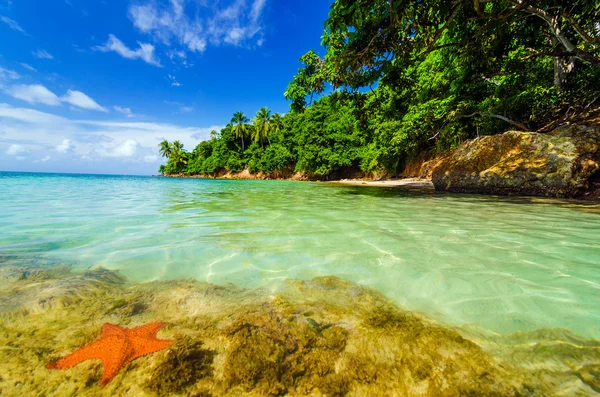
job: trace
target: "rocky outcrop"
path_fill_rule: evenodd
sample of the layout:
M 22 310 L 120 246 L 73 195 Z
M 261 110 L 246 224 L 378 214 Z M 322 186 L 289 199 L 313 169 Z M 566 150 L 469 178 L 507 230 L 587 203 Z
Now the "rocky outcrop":
M 436 190 L 453 192 L 564 197 L 581 197 L 591 190 L 600 170 L 600 127 L 563 126 L 547 134 L 511 131 L 501 134 L 479 138 L 466 142 L 456 149 L 442 156 L 432 173 L 432 180 Z
M 432 151 L 426 151 L 421 153 L 407 162 L 401 176 L 403 178 L 416 178 L 420 179 L 431 180 L 433 172 L 441 160 L 442 156 L 439 154 Z

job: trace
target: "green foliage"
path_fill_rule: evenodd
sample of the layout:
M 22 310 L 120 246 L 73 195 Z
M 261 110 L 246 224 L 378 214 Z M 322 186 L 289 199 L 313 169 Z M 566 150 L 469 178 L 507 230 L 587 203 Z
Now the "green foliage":
M 171 143 L 165 140 L 159 144 L 159 151 L 163 156 L 168 158 L 167 165 L 160 165 L 159 172 L 162 174 L 178 174 L 185 173 L 190 159 L 190 154 L 184 150 L 184 145 L 179 141 L 175 141 Z
M 322 39 L 325 55 L 312 50 L 300 58 L 302 66 L 290 82 L 284 94 L 291 103 L 291 113 L 271 115 L 269 108 L 260 108 L 251 123 L 242 112 L 236 112 L 228 125 L 189 153 L 175 143 L 161 142 L 159 151 L 169 162 L 159 170 L 164 173 L 211 174 L 244 170 L 279 175 L 296 171 L 327 179 L 351 172 L 399 174 L 407 160 L 424 151 L 444 151 L 477 136 L 502 132 L 508 129 L 536 130 L 568 112 L 576 112 L 590 107 L 600 96 L 600 0 L 542 0 L 533 2 L 516 0 L 440 2 L 436 0 L 335 0 L 332 5 Z
M 236 112 L 231 120 L 232 124 L 236 123 L 233 127 L 233 131 L 236 137 L 241 140 L 242 146 L 242 153 L 244 150 L 244 141 L 248 134 L 248 128 L 247 124 L 249 120 L 242 111 Z
M 254 120 L 254 127 L 252 137 L 255 143 L 256 142 L 264 143 L 266 141 L 270 143 L 269 135 L 272 129 L 272 117 L 271 112 L 268 108 L 264 107 L 258 111 Z
M 327 176 L 335 173 L 341 168 L 358 167 L 364 143 L 363 133 L 358 127 L 356 118 L 353 114 L 351 103 L 347 101 L 337 101 L 339 95 L 332 95 L 321 99 L 303 113 L 295 116 L 297 120 L 293 124 L 291 132 L 295 139 L 295 145 L 297 157 L 296 171 L 305 171 L 320 176 Z
M 315 94 L 319 94 L 323 92 L 325 88 L 325 82 L 327 79 L 325 64 L 313 49 L 302 56 L 299 61 L 304 65 L 293 78 L 284 94 L 287 99 L 292 100 L 292 109 L 296 111 L 301 111 L 306 104 L 305 97 L 310 96 L 311 98 Z
M 166 140 L 163 140 L 159 145 L 159 153 L 164 157 L 169 158 L 171 153 L 173 149 L 171 143 Z

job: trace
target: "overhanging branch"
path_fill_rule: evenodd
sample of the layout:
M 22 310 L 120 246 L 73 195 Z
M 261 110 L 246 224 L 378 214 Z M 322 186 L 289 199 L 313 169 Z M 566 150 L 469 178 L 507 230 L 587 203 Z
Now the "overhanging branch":
M 589 44 L 596 44 L 600 43 L 600 39 L 591 37 L 567 11 L 563 11 L 563 17 L 566 21 L 570 23 L 574 29 L 582 38 L 584 40 Z
M 519 122 L 510 119 L 504 116 L 499 115 L 490 113 L 480 112 L 474 112 L 474 113 L 467 115 L 462 115 L 457 117 L 460 118 L 469 118 L 474 117 L 479 115 L 479 116 L 495 118 L 506 122 L 512 125 L 517 127 L 523 131 L 528 131 L 528 128 L 523 124 Z
M 437 30 L 431 42 L 433 44 L 435 44 L 439 39 L 445 30 L 447 30 L 450 24 L 456 17 L 458 13 L 462 7 L 462 3 L 456 6 L 450 15 L 448 19 L 441 28 Z
M 555 18 L 542 9 L 529 5 L 522 8 L 525 11 L 540 18 L 547 23 L 551 32 L 558 40 L 565 49 L 573 56 L 585 62 L 598 66 L 600 66 L 600 59 L 588 52 L 581 50 L 568 39 L 561 29 Z M 527 3 L 522 0 L 508 0 L 512 3 L 518 6 L 522 6 Z

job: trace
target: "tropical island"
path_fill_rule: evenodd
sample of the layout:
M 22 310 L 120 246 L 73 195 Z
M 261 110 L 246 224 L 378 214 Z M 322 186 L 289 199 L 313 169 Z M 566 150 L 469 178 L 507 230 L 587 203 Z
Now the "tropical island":
M 300 58 L 302 65 L 284 92 L 291 105 L 287 114 L 272 114 L 267 107 L 260 108 L 253 119 L 237 111 L 223 130 L 211 132 L 211 137 L 187 152 L 180 142 L 161 142 L 160 153 L 169 160 L 159 170 L 163 175 L 271 179 L 290 178 L 316 180 L 334 180 L 344 178 L 365 178 L 416 177 L 433 180 L 436 189 L 467 192 L 597 198 L 600 138 L 598 131 L 600 108 L 600 32 L 597 24 L 598 2 L 581 1 L 565 2 L 548 1 L 458 2 L 452 5 L 403 3 L 386 1 L 360 2 L 341 0 L 333 2 L 322 38 L 324 57 L 312 49 Z
M 0 103 L 0 168 L 5 155 L 22 169 L 0 172 L 0 396 L 290 396 L 538 397 L 591 396 L 600 394 L 600 201 L 600 158 L 600 0 L 456 0 L 452 2 L 381 0 L 338 0 L 330 2 L 141 0 L 125 2 L 36 2 L 35 8 L 25 2 L 0 2 L 0 29 L 11 30 L 0 58 L 0 92 L 12 103 Z M 295 53 L 319 45 L 311 40 L 329 9 L 320 49 L 306 52 L 296 75 Z M 51 50 L 78 81 L 50 72 Z M 114 29 L 105 45 L 88 38 Z M 70 36 L 88 41 L 87 51 L 64 39 Z M 59 164 L 83 173 L 47 173 Z M 297 179 L 322 183 L 220 179 Z M 158 142 L 164 178 L 149 176 L 159 165 Z M 117 92 L 111 109 L 102 91 Z M 81 87 L 101 99 L 102 105 L 75 88 Z M 91 111 L 105 114 L 97 120 L 86 119 Z M 59 96 L 38 82 L 49 80 Z M 4 65 L 30 71 L 24 77 Z M 20 61 L 37 58 L 36 68 Z M 193 127 L 200 117 L 209 128 Z M 430 191 L 489 194 L 434 194 Z M 223 128 L 216 118 L 230 119 Z M 268 27 L 260 16 L 269 12 Z

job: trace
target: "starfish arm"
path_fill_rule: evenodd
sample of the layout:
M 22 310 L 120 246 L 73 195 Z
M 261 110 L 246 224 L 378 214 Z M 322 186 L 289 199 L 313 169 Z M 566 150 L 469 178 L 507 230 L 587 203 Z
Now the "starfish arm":
M 129 334 L 133 337 L 140 338 L 146 338 L 155 337 L 159 330 L 167 324 L 163 322 L 155 322 L 149 324 L 143 325 L 129 330 Z
M 134 352 L 134 356 L 131 358 L 133 359 L 153 353 L 171 347 L 176 341 L 172 340 L 146 339 L 135 338 L 132 341 Z
M 121 368 L 117 365 L 112 364 L 114 365 L 104 365 L 103 374 L 103 376 L 100 382 L 101 385 L 103 386 L 107 384 L 119 373 L 120 369 Z
M 103 386 L 112 380 L 127 363 L 131 361 L 130 357 L 133 355 L 133 348 L 131 343 L 126 339 L 120 338 L 118 339 L 112 339 L 110 343 L 106 345 L 102 355 L 103 375 L 101 382 Z
M 48 363 L 46 367 L 50 369 L 65 369 L 70 368 L 84 361 L 91 359 L 100 359 L 102 355 L 103 350 L 101 341 L 98 340 L 78 350 L 73 353 L 62 358 L 56 361 Z
M 102 327 L 102 332 L 101 337 L 121 337 L 124 335 L 125 329 L 116 325 L 105 323 Z

